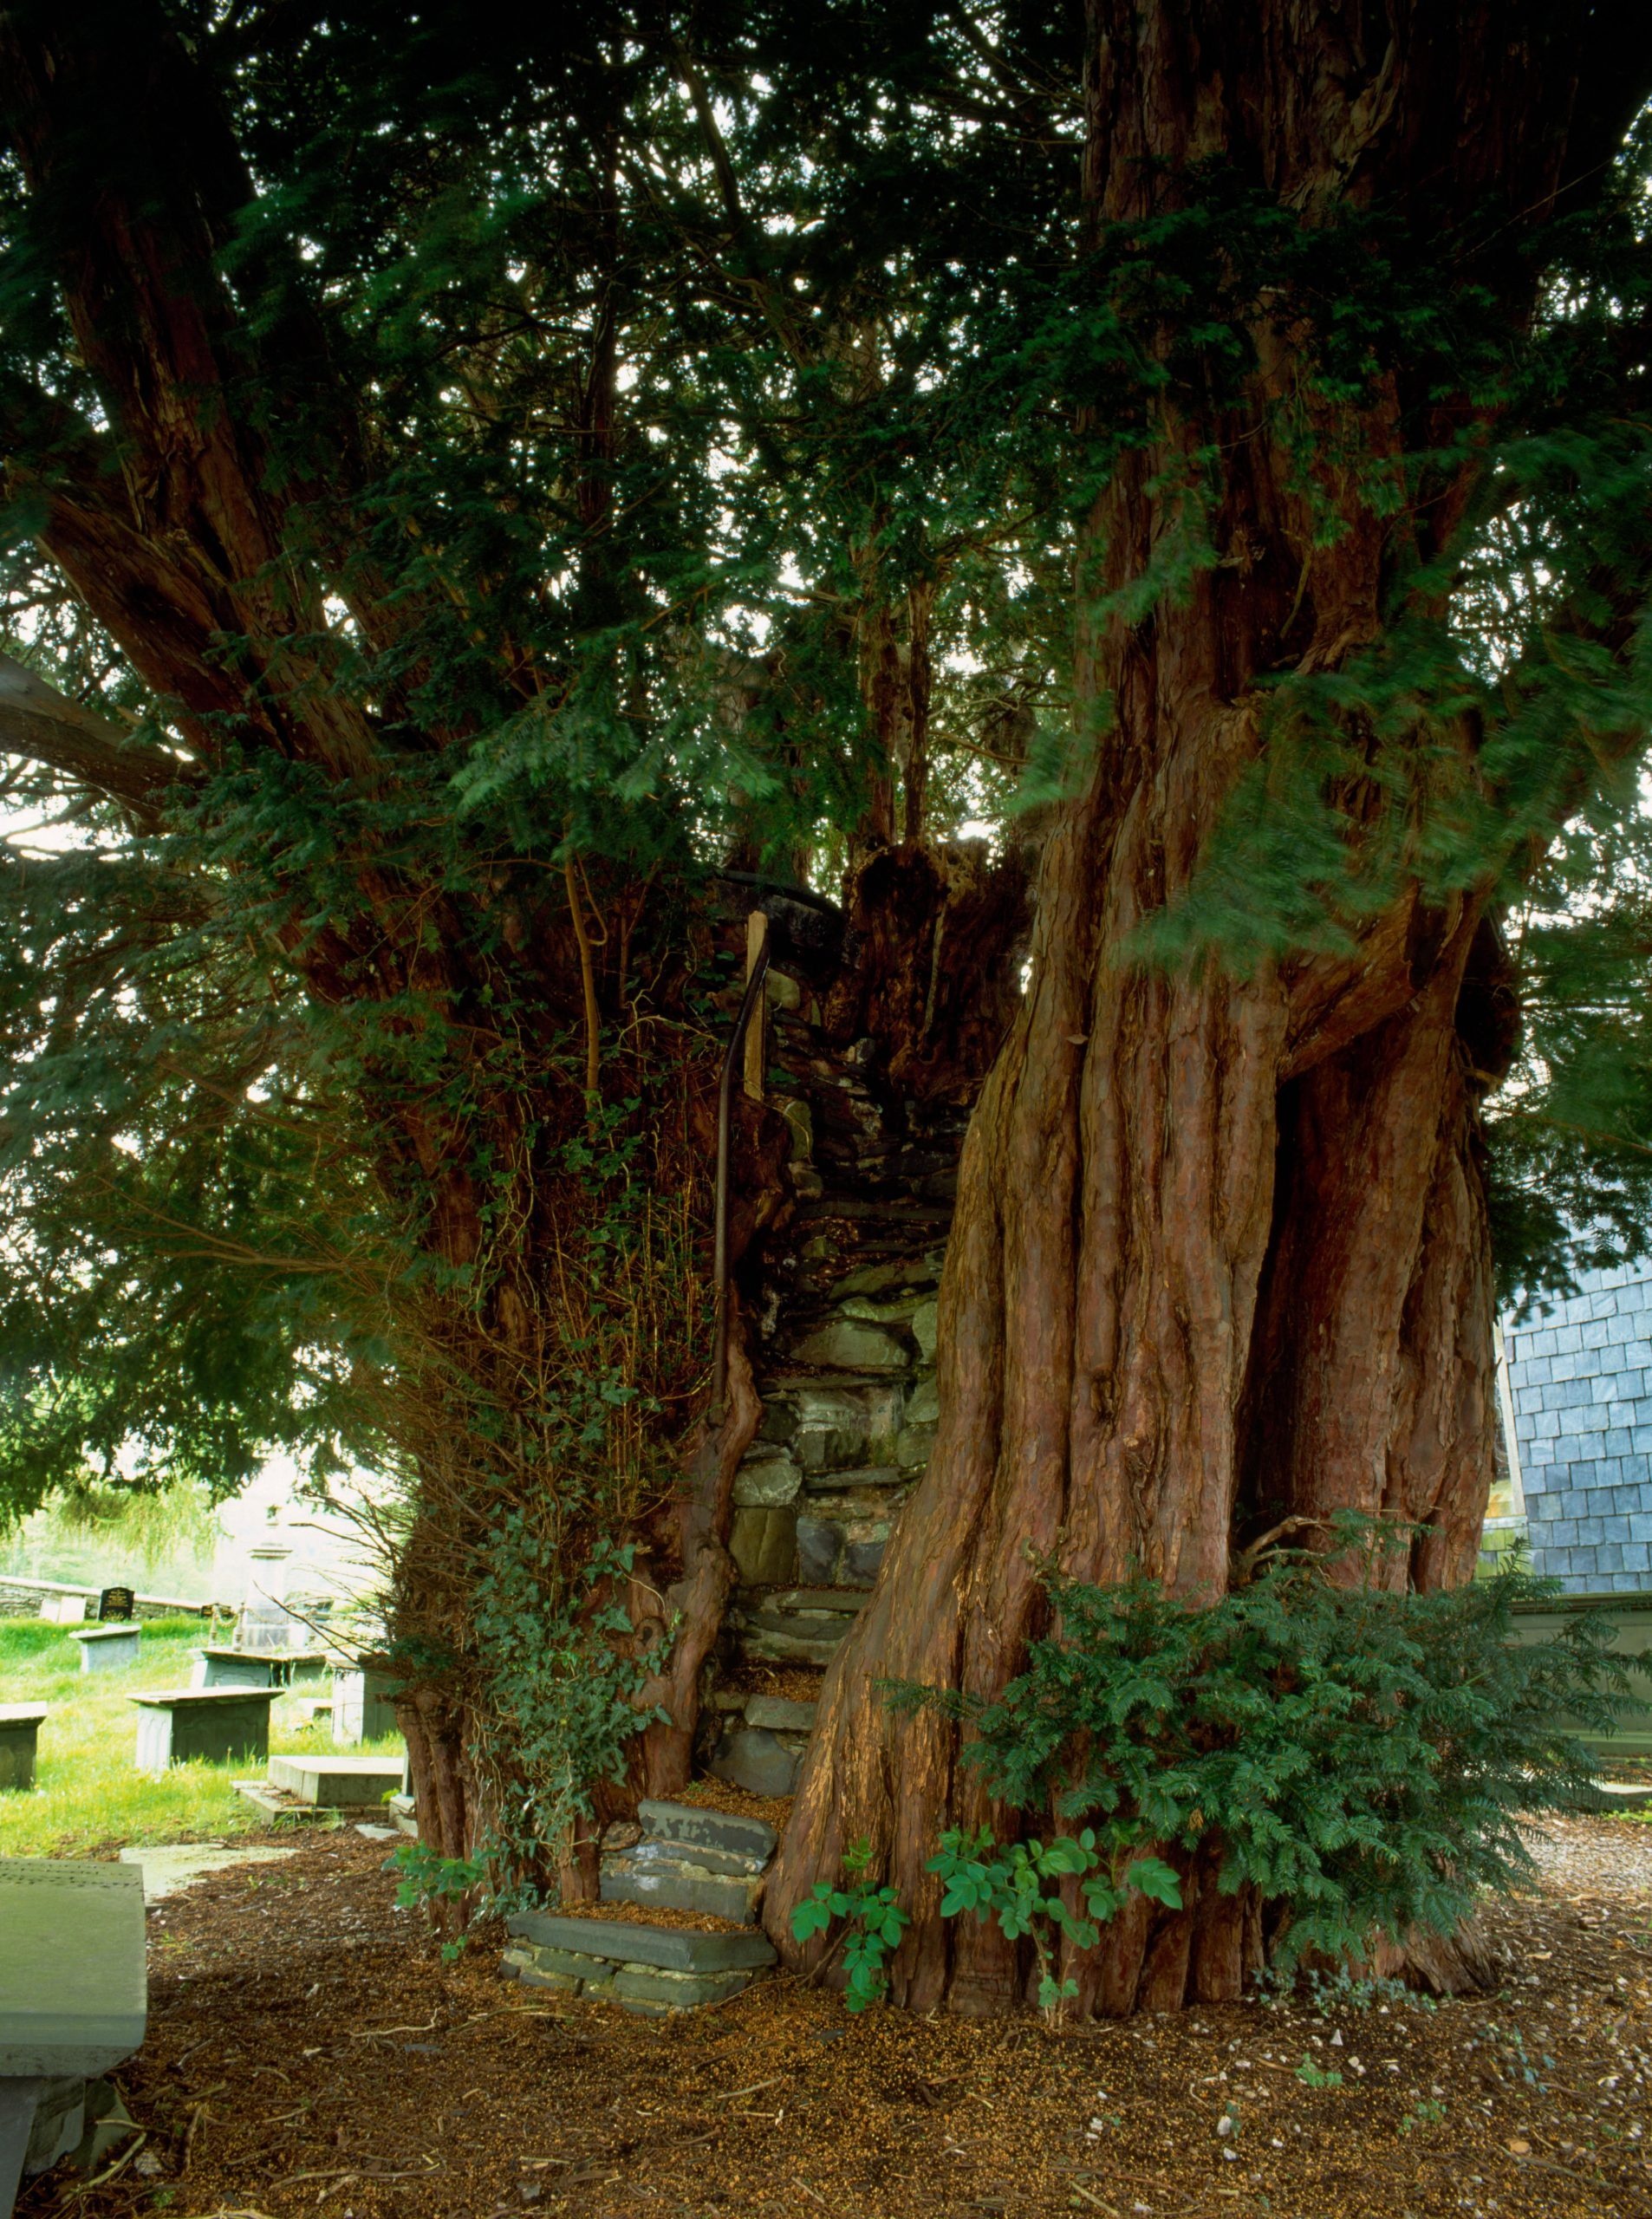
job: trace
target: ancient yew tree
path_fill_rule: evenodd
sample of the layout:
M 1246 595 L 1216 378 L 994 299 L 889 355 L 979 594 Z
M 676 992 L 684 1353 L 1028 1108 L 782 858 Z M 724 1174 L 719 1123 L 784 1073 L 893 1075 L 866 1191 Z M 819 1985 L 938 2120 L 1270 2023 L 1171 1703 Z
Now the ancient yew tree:
M 1135 5 L 593 10 L 553 31 L 447 9 L 26 5 L 0 24 L 0 349 L 9 801 L 56 817 L 48 841 L 14 827 L 3 860 L 0 1500 L 23 1508 L 81 1474 L 234 1486 L 272 1441 L 395 1474 L 388 1626 L 429 1847 L 516 1883 L 589 1887 L 600 1822 L 682 1778 L 731 1582 L 729 1487 L 759 1416 L 738 1299 L 729 1408 L 709 1414 L 712 1099 L 758 881 L 843 906 L 816 984 L 841 1039 L 893 1102 L 992 1067 L 970 1128 L 941 1303 L 939 1442 L 828 1694 L 767 1912 L 774 1931 L 855 1839 L 914 1915 L 894 1970 L 901 2000 L 979 2008 L 1024 1994 L 1031 1966 L 986 1927 L 943 1928 L 928 1862 L 944 1830 L 1002 1824 L 945 1710 L 888 1708 L 887 1681 L 991 1699 L 1048 1624 L 1047 1575 L 1208 1604 L 1278 1535 L 1319 1547 L 1341 1513 L 1399 1520 L 1412 1538 L 1384 1576 L 1426 1590 L 1467 1576 L 1489 1476 L 1494 1232 L 1533 1285 L 1574 1246 L 1644 1240 L 1646 837 L 1636 785 L 1648 709 L 1643 102 L 1652 49 L 1588 7 Z M 1073 1974 L 1106 2009 L 1232 1994 L 1263 1943 L 1255 1904 L 1213 1887 L 1214 1847 L 1181 1847 L 1185 1911 L 1135 1900 Z M 753 1101 L 739 1110 L 733 1249 L 753 1251 L 789 1207 L 784 1121 Z M 1027 882 L 1036 906 L 1025 994 L 1000 1044 L 998 986 Z M 973 821 L 992 852 L 946 850 Z
M 1085 193 L 1094 244 L 1095 394 L 1083 407 L 1096 485 L 1076 554 L 1076 712 L 1094 735 L 1094 763 L 1045 843 L 1026 1003 L 983 1094 L 967 1142 L 940 1308 L 940 1435 L 870 1601 L 832 1671 L 767 1913 L 777 1936 L 804 1888 L 858 1837 L 915 1916 L 893 1969 L 906 2003 L 988 2008 L 1025 1989 L 1029 1963 L 992 1924 L 942 1923 L 928 1863 L 942 1830 L 1000 1819 L 946 1715 L 881 1708 L 880 1681 L 996 1695 L 1047 1611 L 1041 1566 L 1104 1586 L 1141 1572 L 1193 1601 L 1221 1592 L 1235 1552 L 1272 1531 L 1324 1532 L 1339 1510 L 1416 1521 L 1420 1536 L 1386 1576 L 1428 1588 L 1469 1576 L 1492 1472 L 1493 1281 L 1480 1104 L 1507 1069 L 1516 1021 L 1496 912 L 1531 848 L 1578 800 L 1584 761 L 1632 758 L 1644 730 L 1623 670 L 1638 654 L 1641 514 L 1620 512 L 1616 571 L 1598 528 L 1596 575 L 1551 580 L 1514 663 L 1476 679 L 1450 630 L 1475 539 L 1558 456 L 1499 452 L 1499 437 L 1560 280 L 1538 242 L 1610 194 L 1618 142 L 1652 85 L 1644 42 L 1626 51 L 1598 12 L 1577 9 L 1197 7 L 1100 0 L 1089 11 Z M 1253 1909 L 1193 1859 L 1178 1914 L 1138 1897 L 1071 1967 L 1084 2001 L 1112 2012 L 1238 1995 L 1263 1946 Z M 1594 372 L 1559 339 L 1554 380 L 1569 380 L 1581 471 Z
M 1035 152 L 1011 184 L 912 88 L 944 86 L 967 37 L 848 36 L 819 61 L 813 24 L 595 13 L 569 40 L 367 6 L 335 11 L 19 8 L 0 30 L 5 122 L 3 423 L 9 645 L 1 734 L 23 825 L 7 850 L 5 1500 L 15 1510 L 78 1478 L 235 1486 L 272 1441 L 394 1473 L 388 1637 L 432 1850 L 540 1879 L 555 1861 L 589 1884 L 594 1806 L 683 1778 L 705 1658 L 729 1587 L 728 1474 L 756 1420 L 737 1332 L 731 1411 L 694 1452 L 710 1355 L 708 1177 L 717 1063 L 739 986 L 746 877 L 862 864 L 881 840 L 947 830 L 966 804 L 931 767 L 929 645 L 986 628 L 995 550 L 1045 537 L 1022 501 L 1007 524 L 1001 420 L 949 446 L 933 361 L 956 341 L 948 304 L 925 305 L 891 179 L 921 185 L 928 246 L 957 241 L 963 292 L 998 251 L 981 211 L 1015 194 L 1031 236 L 1060 216 Z M 784 1124 L 743 1102 L 734 1253 L 777 1202 Z M 1013 626 L 972 667 L 1009 708 L 1051 681 Z M 903 341 L 888 341 L 890 295 L 906 293 Z

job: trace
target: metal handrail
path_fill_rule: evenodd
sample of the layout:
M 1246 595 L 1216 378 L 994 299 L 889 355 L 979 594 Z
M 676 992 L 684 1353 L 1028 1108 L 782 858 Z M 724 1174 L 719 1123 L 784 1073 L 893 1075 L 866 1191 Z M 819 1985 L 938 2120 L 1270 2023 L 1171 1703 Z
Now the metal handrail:
M 732 1094 L 734 1073 L 738 1065 L 751 1016 L 762 993 L 771 959 L 767 932 L 753 964 L 721 1069 L 719 1090 L 714 1225 L 713 1273 L 716 1301 L 711 1407 L 713 1420 L 721 1415 L 725 1402 L 729 1311 L 728 1225 Z

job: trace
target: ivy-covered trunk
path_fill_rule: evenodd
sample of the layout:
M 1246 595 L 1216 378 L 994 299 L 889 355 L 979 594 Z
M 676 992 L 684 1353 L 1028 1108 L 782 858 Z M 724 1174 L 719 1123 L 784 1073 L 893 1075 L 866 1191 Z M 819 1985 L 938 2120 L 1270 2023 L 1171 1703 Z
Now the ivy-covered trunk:
M 992 1699 L 1018 1670 L 1048 1613 L 1040 1568 L 1104 1585 L 1141 1571 L 1191 1601 L 1222 1593 L 1235 1555 L 1278 1529 L 1312 1540 L 1340 1510 L 1422 1521 L 1429 1532 L 1389 1575 L 1430 1586 L 1469 1576 L 1493 1467 L 1493 1283 L 1476 1103 L 1498 1071 L 1485 1013 L 1499 991 L 1496 940 L 1475 886 L 1426 901 L 1411 871 L 1319 953 L 1261 946 L 1242 964 L 1141 940 L 1149 919 L 1194 914 L 1213 834 L 1258 783 L 1289 778 L 1291 685 L 1323 688 L 1381 642 L 1407 571 L 1446 551 L 1475 484 L 1474 395 L 1444 387 L 1376 329 L 1354 389 L 1304 373 L 1324 333 L 1252 270 L 1247 368 L 1223 391 L 1182 371 L 1174 283 L 1133 327 L 1167 396 L 1115 450 L 1077 560 L 1079 720 L 1099 735 L 1085 793 L 1062 812 L 1044 857 L 1027 1000 L 973 1116 L 940 1298 L 939 1438 L 869 1600 L 832 1668 L 764 1916 L 790 1954 L 792 1910 L 858 1840 L 914 1917 L 893 1966 L 893 1994 L 910 2008 L 998 2008 L 1030 1993 L 1031 1960 L 991 1924 L 944 1919 L 928 1862 L 944 1830 L 1027 1823 L 992 1806 L 952 1717 L 885 1707 L 890 1680 Z M 1519 240 L 1565 175 L 1580 10 L 1395 4 L 1376 11 L 1093 0 L 1087 179 L 1098 251 L 1143 297 L 1209 210 L 1213 289 L 1271 249 L 1252 227 L 1286 217 L 1295 238 L 1380 211 L 1395 265 L 1440 230 L 1463 241 L 1447 286 L 1494 297 L 1513 330 L 1532 306 Z M 1115 2013 L 1236 1996 L 1265 1945 L 1258 1908 L 1192 1864 L 1180 1913 L 1138 1899 L 1069 1968 L 1084 2006 Z M 1350 871 L 1372 798 L 1355 766 L 1377 752 L 1362 693 L 1336 696 Z M 1425 735 L 1454 776 L 1473 784 L 1475 732 L 1463 720 Z
M 589 667 L 537 664 L 424 543 L 433 491 L 387 492 L 366 414 L 284 241 L 258 240 L 255 184 L 207 72 L 157 11 L 22 8 L 0 26 L 5 125 L 86 388 L 59 406 L 5 388 L 8 490 L 75 598 L 136 673 L 186 755 L 137 746 L 42 687 L 33 702 L 46 754 L 172 839 L 162 862 L 199 883 L 270 969 L 270 1013 L 249 1070 L 207 1076 L 237 1096 L 271 1059 L 296 1055 L 299 1103 L 328 1103 L 317 1147 L 348 1159 L 335 1214 L 325 1187 L 306 1192 L 300 1254 L 325 1284 L 317 1320 L 352 1376 L 353 1412 L 405 1481 L 400 1522 L 389 1521 L 388 1651 L 429 1850 L 456 1859 L 504 1839 L 511 1858 L 564 1859 L 576 1892 L 592 1884 L 588 1807 L 685 1780 L 704 1661 L 732 1569 L 722 1548 L 731 1473 L 756 1421 L 745 1371 L 725 1422 L 688 1446 L 686 1493 L 677 1451 L 710 1357 L 709 1207 L 719 1018 L 693 999 L 717 986 L 716 928 L 684 901 L 681 849 L 650 870 L 605 868 L 563 817 L 485 830 L 464 796 L 485 738 L 583 684 L 582 743 L 627 679 L 613 641 L 630 610 L 610 528 L 615 452 L 615 211 L 605 188 L 564 244 L 590 279 L 559 374 L 578 394 L 569 442 L 575 654 L 595 634 Z M 742 1107 L 745 1189 L 732 1231 L 736 1254 L 773 1201 L 781 1121 Z M 593 64 L 571 128 L 611 183 L 614 84 Z M 673 1720 L 638 1739 L 634 1718 L 664 1708 Z

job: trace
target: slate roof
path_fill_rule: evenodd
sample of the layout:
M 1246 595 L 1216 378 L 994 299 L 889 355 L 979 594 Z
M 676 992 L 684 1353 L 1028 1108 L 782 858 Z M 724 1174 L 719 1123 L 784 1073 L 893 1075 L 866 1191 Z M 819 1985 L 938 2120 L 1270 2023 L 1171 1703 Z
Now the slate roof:
M 1643 1265 L 1579 1275 L 1580 1292 L 1523 1323 L 1502 1321 L 1509 1387 L 1534 1571 L 1559 1578 L 1569 1592 L 1652 1591 L 1652 1275 Z

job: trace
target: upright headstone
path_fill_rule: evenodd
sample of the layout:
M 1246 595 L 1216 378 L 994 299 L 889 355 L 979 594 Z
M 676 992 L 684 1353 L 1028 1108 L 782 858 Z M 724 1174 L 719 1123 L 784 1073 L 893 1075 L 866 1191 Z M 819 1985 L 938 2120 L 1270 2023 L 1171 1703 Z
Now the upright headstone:
M 141 1872 L 133 1866 L 59 1860 L 0 1858 L 0 2219 L 10 2219 L 19 2178 L 44 2170 L 81 2140 L 86 2081 L 129 2058 L 143 2042 L 147 2009 Z
M 135 1592 L 130 1587 L 117 1585 L 101 1590 L 96 1616 L 99 1623 L 129 1622 L 135 1617 Z
M 125 1669 L 138 1663 L 140 1651 L 141 1624 L 136 1622 L 71 1629 L 68 1637 L 80 1645 L 81 1673 Z

